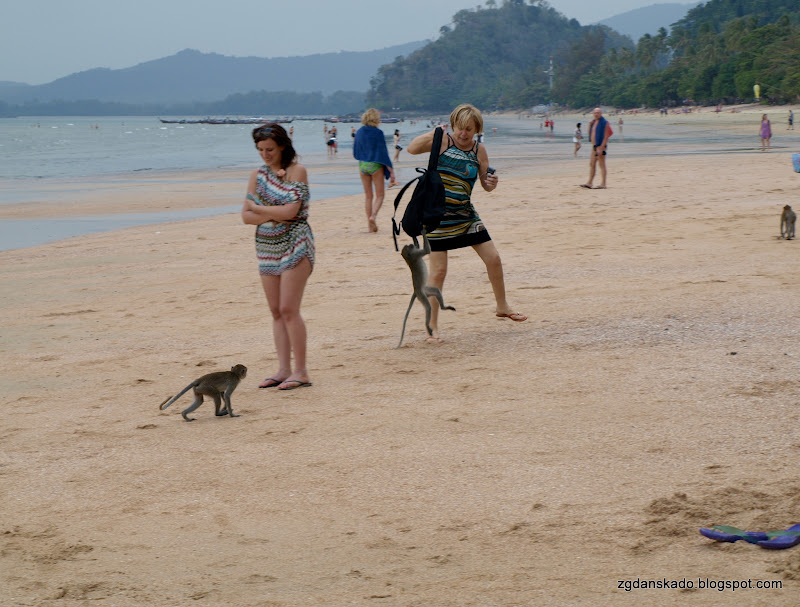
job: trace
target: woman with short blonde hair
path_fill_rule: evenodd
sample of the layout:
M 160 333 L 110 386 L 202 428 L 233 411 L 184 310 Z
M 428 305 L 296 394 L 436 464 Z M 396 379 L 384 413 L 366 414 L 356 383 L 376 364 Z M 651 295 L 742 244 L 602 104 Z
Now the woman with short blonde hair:
M 376 127 L 380 124 L 380 115 L 377 109 L 373 108 L 369 108 L 362 114 L 361 121 L 362 125 Z
M 483 131 L 483 120 L 480 111 L 472 105 L 462 104 L 455 108 L 449 117 L 452 133 L 443 138 L 439 154 L 437 170 L 441 176 L 445 191 L 445 214 L 439 226 L 428 235 L 431 250 L 430 257 L 429 285 L 442 289 L 448 269 L 448 251 L 471 246 L 484 262 L 496 302 L 495 313 L 497 317 L 520 322 L 527 320 L 527 316 L 514 310 L 507 300 L 501 258 L 489 234 L 471 201 L 471 194 L 475 183 L 479 181 L 484 191 L 491 192 L 497 187 L 498 177 L 490 166 L 485 145 L 476 141 L 476 136 Z M 410 154 L 419 154 L 431 151 L 435 130 L 417 137 L 409 143 L 406 149 Z M 438 301 L 432 298 L 432 311 L 430 323 L 434 333 L 427 340 L 433 343 L 441 342 L 438 331 Z

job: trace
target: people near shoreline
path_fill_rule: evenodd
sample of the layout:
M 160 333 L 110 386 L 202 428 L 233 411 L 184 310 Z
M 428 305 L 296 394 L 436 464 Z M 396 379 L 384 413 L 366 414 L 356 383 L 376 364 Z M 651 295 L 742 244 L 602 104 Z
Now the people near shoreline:
M 767 117 L 767 114 L 763 114 L 760 127 L 761 151 L 769 150 L 770 146 L 770 140 L 772 135 L 771 126 L 770 122 Z
M 583 138 L 581 128 L 581 123 L 577 123 L 576 126 L 573 137 L 574 149 L 574 156 L 577 156 L 578 151 L 582 148 L 582 140 Z
M 334 156 L 338 152 L 337 137 L 337 130 L 335 126 L 332 126 L 327 132 L 327 138 L 326 143 L 328 150 L 328 157 Z
M 393 136 L 393 140 L 395 153 L 394 158 L 394 162 L 398 162 L 400 152 L 403 148 L 399 144 L 401 136 L 399 129 L 395 129 Z M 390 186 L 391 188 L 391 183 Z
M 620 116 L 618 122 L 618 126 L 620 138 L 620 141 L 624 141 L 623 130 L 624 121 L 622 117 L 623 116 Z
M 359 173 L 365 194 L 365 209 L 370 232 L 378 232 L 377 215 L 384 201 L 385 193 L 384 179 L 390 179 L 390 186 L 397 184 L 392 163 L 388 154 L 384 133 L 378 126 L 380 122 L 380 113 L 374 108 L 368 108 L 361 117 L 362 126 L 358 130 L 353 141 L 353 155 L 359 162 Z
M 274 122 L 254 129 L 252 135 L 257 150 L 264 164 L 251 174 L 241 214 L 244 224 L 256 225 L 255 245 L 261 282 L 272 317 L 272 330 L 278 361 L 278 369 L 260 384 L 260 388 L 276 387 L 280 390 L 288 390 L 311 385 L 306 364 L 307 334 L 305 324 L 300 312 L 301 301 L 307 281 L 312 272 L 315 259 L 314 237 L 307 220 L 309 211 L 309 189 L 306 169 L 299 163 L 291 140 L 283 127 Z
M 792 110 L 790 108 L 788 116 L 788 125 L 787 130 L 794 130 L 794 125 L 793 127 L 794 119 L 794 115 Z
M 588 139 L 592 146 L 592 151 L 590 155 L 590 170 L 588 182 L 581 184 L 581 187 L 592 189 L 605 189 L 607 177 L 606 158 L 608 140 L 612 133 L 612 130 L 607 120 L 602 114 L 602 110 L 598 107 L 593 110 L 593 118 L 589 125 L 588 135 Z M 601 173 L 601 184 L 598 186 L 593 186 L 597 165 L 599 165 Z
M 489 159 L 485 146 L 475 141 L 476 135 L 483 132 L 483 120 L 480 111 L 472 105 L 462 104 L 455 108 L 449 117 L 453 135 L 448 134 L 442 139 L 437 168 L 445 187 L 446 203 L 445 215 L 438 228 L 428 234 L 431 249 L 430 258 L 429 285 L 442 289 L 448 270 L 448 251 L 471 246 L 484 262 L 496 302 L 495 313 L 497 317 L 506 318 L 519 322 L 527 320 L 527 316 L 516 311 L 507 303 L 502 263 L 498 252 L 489 234 L 471 202 L 471 194 L 475 181 L 479 180 L 484 190 L 493 191 L 498 185 L 498 175 L 489 172 Z M 414 155 L 430 152 L 434 136 L 434 130 L 418 136 L 407 145 L 407 151 Z M 441 342 L 438 329 L 439 302 L 432 297 L 431 327 L 434 333 L 427 340 L 436 343 Z

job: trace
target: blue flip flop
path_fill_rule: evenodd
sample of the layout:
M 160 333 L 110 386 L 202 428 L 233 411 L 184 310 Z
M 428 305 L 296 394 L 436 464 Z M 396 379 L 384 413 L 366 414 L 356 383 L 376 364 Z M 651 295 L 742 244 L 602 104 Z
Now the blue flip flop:
M 700 528 L 699 532 L 706 537 L 713 540 L 723 542 L 735 542 L 740 540 L 744 540 L 750 543 L 756 543 L 769 539 L 768 534 L 761 532 L 748 532 L 734 527 L 726 526 L 715 526 L 712 528 Z
M 731 526 L 715 526 L 711 528 L 700 528 L 699 532 L 704 536 L 719 542 L 735 542 L 739 540 L 744 540 L 768 549 L 786 549 L 800 544 L 800 524 L 796 524 L 785 530 L 762 532 L 748 532 Z
M 785 549 L 800 544 L 800 524 L 796 524 L 783 531 L 766 532 L 770 539 L 757 542 L 759 546 L 769 549 Z

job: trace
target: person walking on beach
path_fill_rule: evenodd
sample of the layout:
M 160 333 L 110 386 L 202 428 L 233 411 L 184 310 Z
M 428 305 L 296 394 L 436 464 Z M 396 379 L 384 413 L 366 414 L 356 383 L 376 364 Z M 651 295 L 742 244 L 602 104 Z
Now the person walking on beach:
M 767 117 L 767 114 L 763 114 L 762 117 L 760 129 L 761 145 L 761 152 L 765 151 L 765 145 L 768 151 L 770 147 L 770 141 L 772 133 L 771 128 L 770 122 Z
M 431 249 L 429 285 L 442 289 L 448 270 L 448 251 L 471 246 L 484 262 L 496 302 L 495 313 L 497 317 L 510 319 L 519 322 L 527 320 L 527 316 L 514 310 L 507 302 L 501 258 L 489 234 L 471 202 L 471 194 L 475 181 L 479 180 L 484 190 L 493 191 L 497 186 L 499 177 L 490 169 L 488 155 L 484 145 L 475 141 L 476 134 L 483 132 L 483 120 L 480 111 L 472 105 L 462 104 L 455 108 L 449 117 L 453 134 L 443 138 L 439 154 L 437 169 L 445 187 L 446 205 L 444 218 L 437 229 L 428 234 Z M 407 151 L 414 155 L 430 152 L 434 136 L 434 130 L 418 136 L 407 145 Z M 439 305 L 436 298 L 431 298 L 432 310 L 431 320 L 432 336 L 427 338 L 429 342 L 439 343 L 438 320 Z
M 385 193 L 384 179 L 390 178 L 390 186 L 396 184 L 393 166 L 388 154 L 384 133 L 378 126 L 380 122 L 380 113 L 374 108 L 369 108 L 363 113 L 361 121 L 363 126 L 359 128 L 353 141 L 353 155 L 359 162 L 359 173 L 365 194 L 365 207 L 369 231 L 378 232 L 377 215 L 384 201 Z
M 577 123 L 575 132 L 573 136 L 574 150 L 574 156 L 577 156 L 578 151 L 583 147 L 581 142 L 583 138 L 581 128 L 581 123 Z
M 291 140 L 283 128 L 274 122 L 252 130 L 252 136 L 259 154 L 264 164 L 251 174 L 241 216 L 245 224 L 256 225 L 255 244 L 261 282 L 272 317 L 273 337 L 278 357 L 278 370 L 260 384 L 259 389 L 276 387 L 280 390 L 290 390 L 311 385 L 306 365 L 307 332 L 300 310 L 304 289 L 312 271 L 315 259 L 314 237 L 307 220 L 309 211 L 309 189 L 306 169 L 297 162 L 296 153 Z
M 788 116 L 788 125 L 787 130 L 794 130 L 793 123 L 794 117 L 793 112 L 790 108 Z
M 395 129 L 393 137 L 395 153 L 394 162 L 398 162 L 400 152 L 403 148 L 399 144 L 401 136 L 399 130 Z M 390 186 L 391 188 L 391 183 Z
M 605 189 L 607 176 L 606 161 L 607 146 L 608 140 L 611 135 L 611 128 L 607 121 L 602 114 L 602 110 L 598 107 L 593 110 L 593 119 L 589 125 L 589 129 L 588 138 L 593 148 L 590 157 L 590 168 L 589 179 L 585 184 L 581 184 L 581 187 L 592 189 Z M 597 186 L 593 186 L 593 182 L 598 164 L 599 164 L 601 173 L 601 185 Z

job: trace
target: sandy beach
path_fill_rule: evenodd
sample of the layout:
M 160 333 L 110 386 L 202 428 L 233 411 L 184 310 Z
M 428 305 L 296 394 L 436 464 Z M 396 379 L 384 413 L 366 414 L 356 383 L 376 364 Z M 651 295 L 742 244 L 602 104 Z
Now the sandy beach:
M 693 125 L 753 131 L 753 147 L 732 153 L 672 150 L 655 157 L 616 141 L 610 150 L 608 190 L 586 190 L 587 148 L 574 160 L 570 144 L 544 168 L 506 149 L 492 158 L 502 181 L 494 193 L 477 190 L 473 199 L 503 258 L 510 302 L 530 319 L 522 324 L 497 318 L 484 266 L 471 250 L 451 252 L 444 298 L 458 310 L 440 314 L 441 345 L 426 344 L 422 307 L 413 307 L 403 347 L 395 350 L 410 291 L 409 271 L 391 243 L 389 202 L 379 217 L 380 233 L 368 234 L 360 195 L 313 202 L 310 210 L 319 258 L 304 297 L 312 388 L 286 392 L 256 388 L 276 367 L 269 314 L 258 279 L 251 228 L 236 213 L 79 237 L 35 247 L 0 252 L 0 380 L 7 409 L 0 430 L 0 606 L 231 606 L 258 607 L 384 605 L 407 607 L 753 605 L 795 605 L 800 587 L 800 547 L 774 552 L 746 543 L 718 544 L 699 535 L 699 527 L 730 525 L 751 530 L 784 529 L 800 520 L 800 484 L 795 466 L 800 454 L 800 330 L 797 325 L 799 242 L 778 239 L 781 206 L 800 206 L 791 158 L 800 141 L 774 113 L 774 150 L 759 152 L 757 108 L 749 115 L 692 117 Z M 201 374 L 245 363 L 250 373 L 232 397 L 238 418 L 215 418 L 210 403 L 199 408 L 191 425 L 180 418 L 188 396 L 162 413 L 157 405 Z M 205 195 L 199 179 L 172 194 L 146 184 L 117 193 L 139 211 L 186 204 Z M 76 195 L 69 206 L 3 207 L 0 218 L 108 211 L 100 197 Z M 241 199 L 245 180 L 211 174 L 213 206 Z M 663 581 L 693 588 L 634 589 L 637 582 Z M 626 117 L 625 135 L 657 116 Z M 723 582 L 749 583 L 751 588 L 717 587 Z M 406 171 L 425 162 L 404 157 Z

